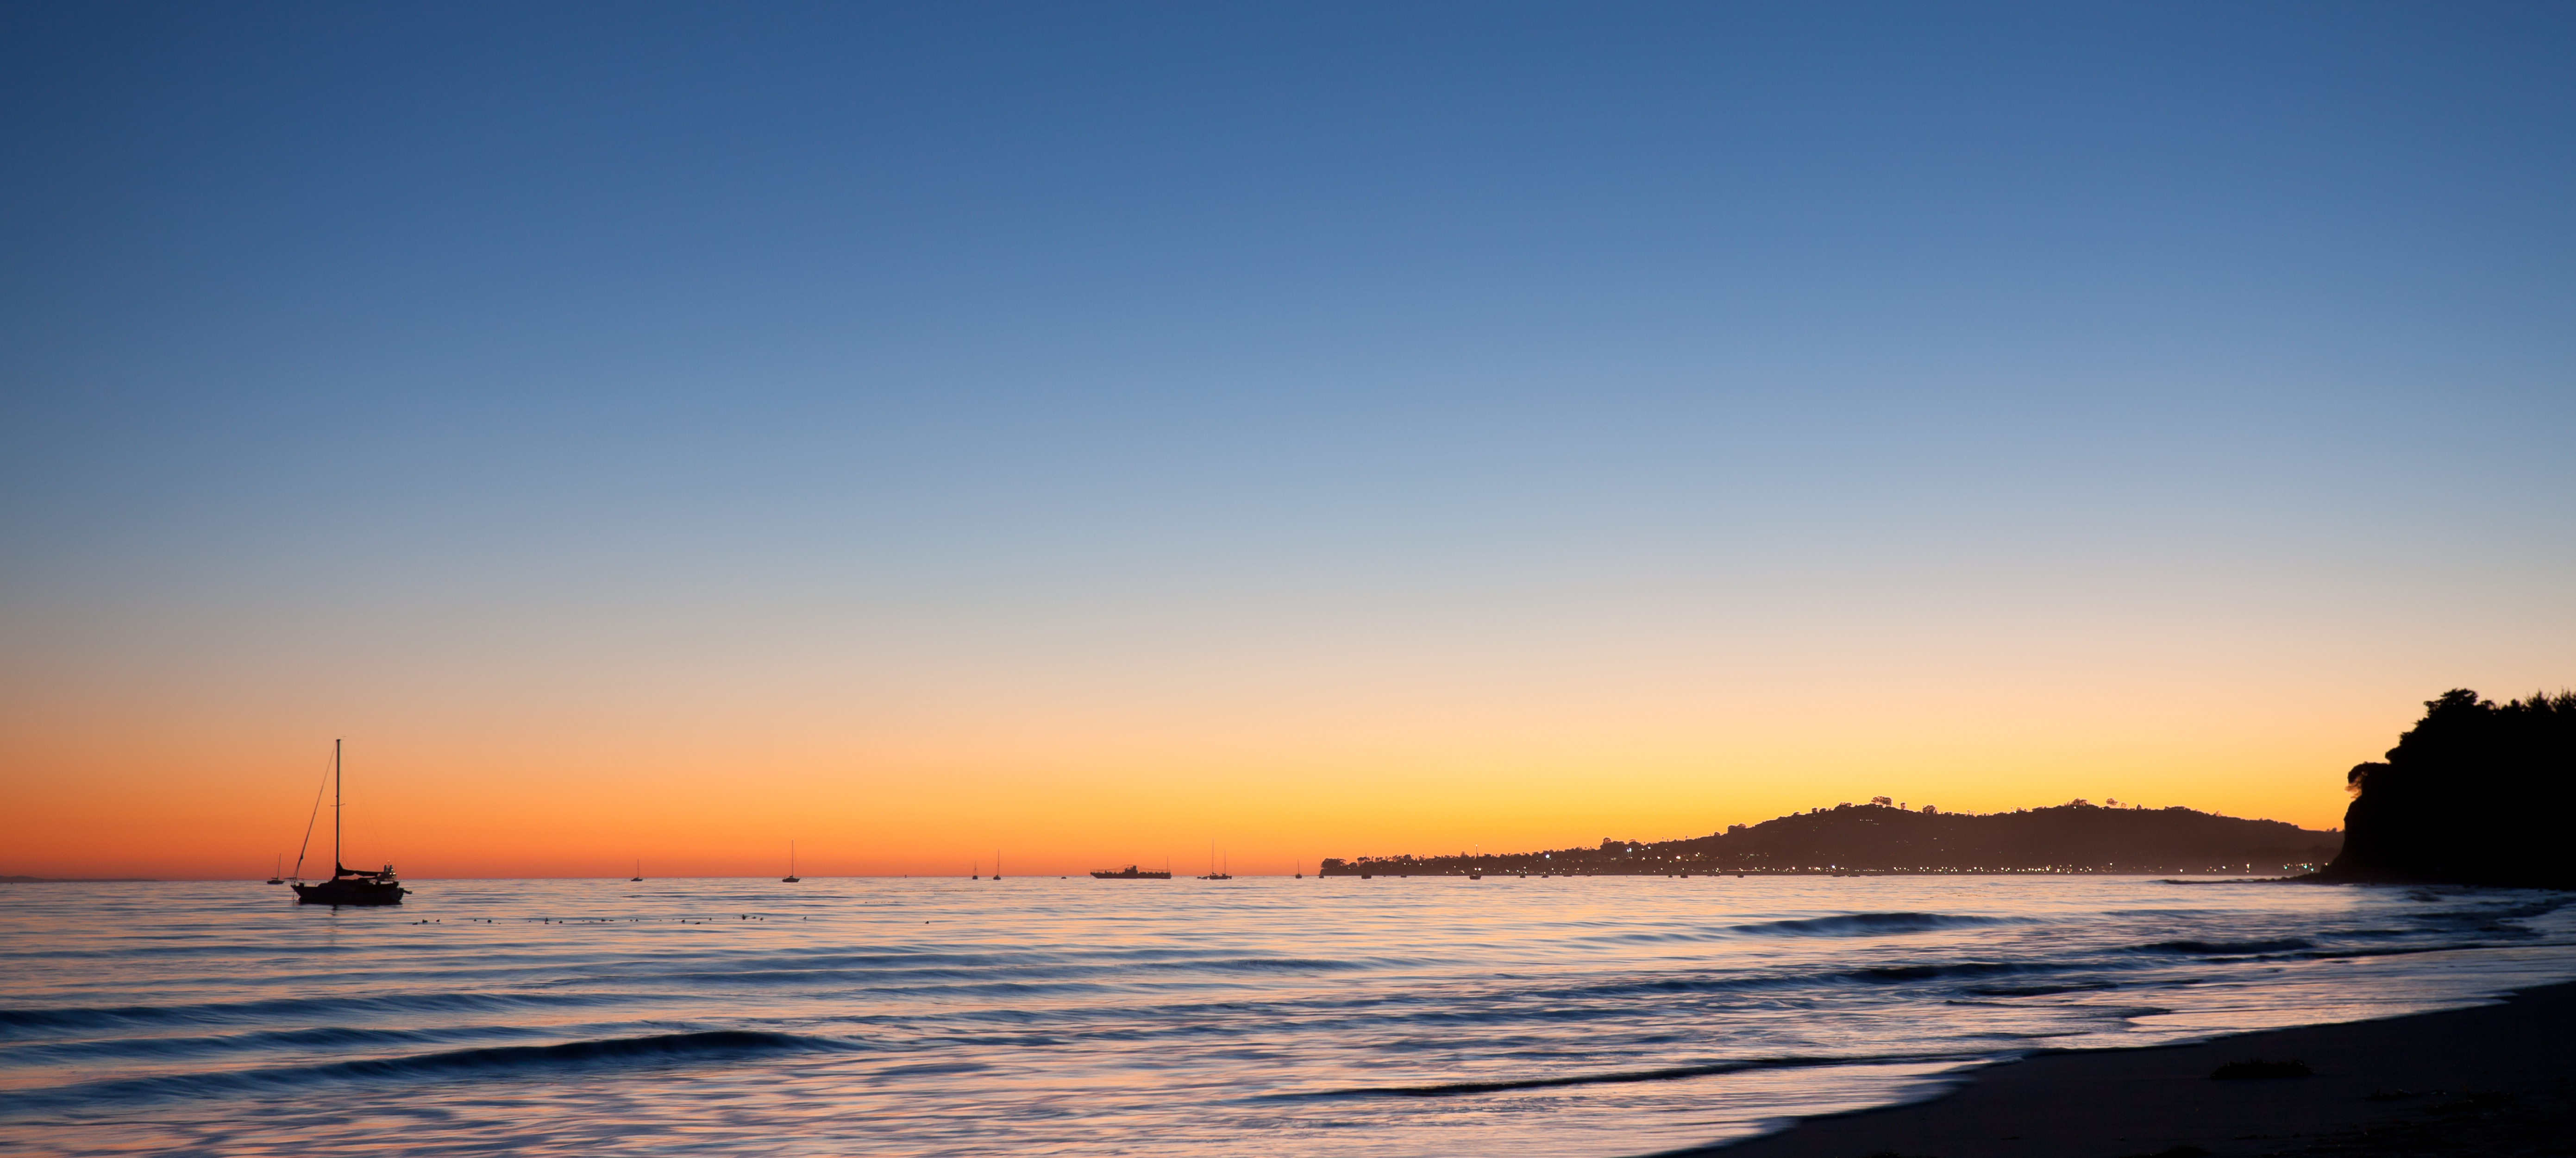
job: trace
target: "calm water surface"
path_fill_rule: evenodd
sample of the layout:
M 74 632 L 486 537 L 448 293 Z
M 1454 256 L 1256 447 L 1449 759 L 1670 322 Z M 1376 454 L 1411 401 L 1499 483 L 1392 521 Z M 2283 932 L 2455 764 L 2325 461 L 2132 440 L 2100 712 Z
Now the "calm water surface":
M 956 880 L 427 881 L 397 910 L 299 909 L 281 887 L 241 884 L 0 885 L 0 1152 L 15 1154 L 871 1154 L 1637 1155 L 1746 1136 L 1791 1116 L 1924 1096 L 1965 1066 L 2038 1048 L 2143 1045 L 2238 1029 L 2365 1018 L 2463 1004 L 2524 985 L 2576 977 L 2576 909 L 2538 893 L 2168 883 L 2134 878 L 1696 878 L 1178 881 Z

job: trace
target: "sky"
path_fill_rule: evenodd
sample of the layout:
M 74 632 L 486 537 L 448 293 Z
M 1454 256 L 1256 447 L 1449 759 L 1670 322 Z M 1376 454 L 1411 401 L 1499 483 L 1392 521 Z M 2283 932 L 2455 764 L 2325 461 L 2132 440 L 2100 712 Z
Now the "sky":
M 298 853 L 336 739 L 345 741 L 348 861 L 427 876 L 759 874 L 859 874 L 1066 873 L 1136 863 L 1286 873 L 1323 858 L 1676 838 L 1879 794 L 1962 812 L 2106 799 L 2336 825 L 2348 766 L 2375 757 L 2445 688 L 2508 696 L 2576 684 L 2576 13 L 2562 4 L 621 4 L 14 4 L 0 10 L 0 874 L 249 878 Z

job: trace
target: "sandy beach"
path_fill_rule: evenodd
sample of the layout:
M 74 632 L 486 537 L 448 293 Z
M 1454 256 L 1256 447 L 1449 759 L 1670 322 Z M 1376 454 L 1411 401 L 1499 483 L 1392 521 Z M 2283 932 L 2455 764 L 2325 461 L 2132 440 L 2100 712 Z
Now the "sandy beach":
M 2310 1155 L 2576 1155 L 2576 984 L 2529 990 L 2497 1005 L 2382 1020 L 2245 1034 L 2189 1046 L 2044 1054 L 1979 1071 L 1946 1097 L 1906 1106 L 1805 1120 L 1781 1134 L 1692 1152 L 1739 1158 L 1980 1158 Z M 2308 1076 L 2222 1080 L 2211 1077 L 2222 1066 L 2256 1060 L 2304 1063 Z

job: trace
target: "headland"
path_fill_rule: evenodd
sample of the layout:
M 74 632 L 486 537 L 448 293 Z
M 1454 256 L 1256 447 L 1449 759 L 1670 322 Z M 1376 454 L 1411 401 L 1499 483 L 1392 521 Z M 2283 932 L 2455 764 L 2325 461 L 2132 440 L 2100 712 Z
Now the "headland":
M 2161 809 L 2102 806 L 2080 800 L 2056 806 L 1980 815 L 1908 809 L 1881 798 L 1865 805 L 1840 804 L 1694 838 L 1652 842 L 1606 839 L 1599 845 L 1519 853 L 1375 856 L 1322 861 L 1324 876 L 1607 875 L 1977 873 L 2032 872 L 2141 874 L 2212 873 L 2273 876 L 2311 872 L 2337 855 L 2342 839 L 2339 832 L 2302 829 L 2286 822 L 2228 817 L 2177 807 Z
M 2349 841 L 2316 879 L 2337 883 L 2425 883 L 2576 889 L 2576 859 L 2565 855 L 2565 820 L 2576 807 L 2576 692 L 2540 693 L 2498 704 L 2469 689 L 2454 689 L 2425 703 L 2426 715 L 2380 760 L 2356 765 L 2347 772 L 2347 787 L 2354 797 L 2345 814 Z

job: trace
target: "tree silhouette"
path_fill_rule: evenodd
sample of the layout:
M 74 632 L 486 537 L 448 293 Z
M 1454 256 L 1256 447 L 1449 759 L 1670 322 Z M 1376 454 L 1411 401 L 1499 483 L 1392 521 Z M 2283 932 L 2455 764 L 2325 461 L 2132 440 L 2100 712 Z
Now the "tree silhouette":
M 2356 765 L 2346 777 L 2354 798 L 2346 813 L 2344 848 L 2319 878 L 2346 882 L 2416 882 L 2559 888 L 2576 887 L 2576 865 L 2565 853 L 2567 821 L 2576 800 L 2576 692 L 2540 693 L 2499 705 L 2468 689 L 2455 689 L 2426 704 L 2426 714 L 2380 761 Z

